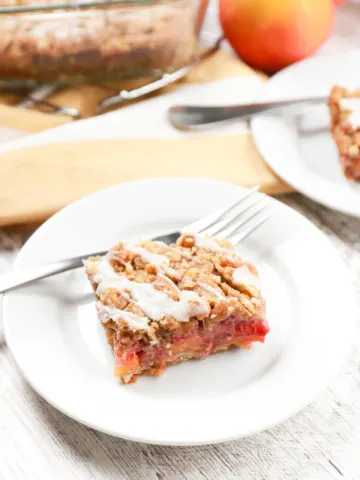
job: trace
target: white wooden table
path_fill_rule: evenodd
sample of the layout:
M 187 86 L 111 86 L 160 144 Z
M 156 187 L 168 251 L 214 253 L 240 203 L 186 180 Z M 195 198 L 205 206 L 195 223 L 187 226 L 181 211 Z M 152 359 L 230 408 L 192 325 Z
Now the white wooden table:
M 0 479 L 17 480 L 129 479 L 170 480 L 192 479 L 291 480 L 360 480 L 360 317 L 351 350 L 340 372 L 325 391 L 305 410 L 279 426 L 249 438 L 222 445 L 184 448 L 152 446 L 124 441 L 89 429 L 68 418 L 42 400 L 22 379 L 0 334 Z M 325 209 L 297 193 L 279 198 L 305 215 L 329 237 L 347 265 L 357 290 L 358 305 L 360 309 L 360 220 Z M 334 36 L 319 52 L 325 54 L 360 45 L 360 6 L 351 5 L 339 14 Z M 16 252 L 30 232 L 29 228 L 0 229 L 0 272 L 8 268 Z

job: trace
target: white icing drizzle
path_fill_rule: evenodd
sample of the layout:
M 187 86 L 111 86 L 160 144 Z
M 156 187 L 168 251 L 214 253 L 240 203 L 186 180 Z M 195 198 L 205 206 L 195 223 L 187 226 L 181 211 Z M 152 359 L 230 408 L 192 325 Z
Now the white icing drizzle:
M 260 289 L 260 281 L 259 276 L 250 271 L 248 267 L 244 264 L 233 271 L 232 280 L 235 285 L 255 286 L 258 289 Z
M 158 272 L 157 277 L 164 279 L 168 284 L 170 284 L 173 289 L 179 294 L 181 293 L 181 291 L 178 287 L 173 281 L 172 279 L 161 273 L 159 273 Z
M 139 255 L 144 262 L 147 263 L 154 265 L 159 268 L 162 264 L 169 265 L 169 260 L 165 255 L 157 254 L 151 252 L 145 248 L 139 246 L 134 244 L 128 243 L 125 247 L 127 251 L 128 250 Z
M 360 127 L 360 98 L 344 98 L 340 99 L 339 104 L 342 110 L 347 110 L 351 111 L 351 113 L 347 119 L 345 120 L 350 123 L 353 129 L 354 128 L 355 129 Z
M 173 300 L 165 293 L 154 288 L 153 284 L 147 283 L 138 283 L 130 280 L 124 275 L 118 275 L 114 270 L 107 256 L 106 256 L 96 264 L 96 273 L 93 280 L 98 283 L 97 292 L 99 294 L 111 288 L 118 290 L 123 294 L 130 294 L 131 298 L 148 317 L 154 320 L 160 320 L 165 316 L 170 316 L 180 322 L 187 322 L 192 316 L 209 313 L 209 306 L 208 302 L 193 291 L 180 291 L 179 297 L 179 301 Z
M 204 236 L 197 234 L 193 234 L 195 240 L 195 244 L 197 247 L 201 247 L 207 249 L 211 251 L 216 251 L 226 253 L 228 254 L 233 252 L 232 251 L 226 248 L 220 246 L 216 241 L 209 237 Z
M 163 270 L 165 273 L 173 277 L 174 278 L 179 279 L 180 277 L 180 276 L 176 270 L 171 267 L 164 267 Z
M 101 322 L 104 323 L 111 319 L 116 323 L 119 323 L 119 321 L 123 321 L 127 324 L 130 329 L 134 331 L 141 330 L 149 330 L 149 318 L 137 315 L 131 312 L 124 311 L 119 309 L 115 307 L 111 307 L 104 305 L 99 301 L 96 304 L 96 306 Z
M 198 281 L 198 285 L 204 289 L 202 290 L 204 290 L 212 294 L 218 298 L 224 300 L 226 300 L 225 296 L 218 291 L 218 290 L 211 286 L 205 283 L 199 282 Z
M 151 252 L 144 248 L 137 245 L 128 243 L 125 248 L 130 251 L 139 255 L 144 262 L 155 266 L 158 272 L 163 272 L 168 274 L 174 277 L 174 278 L 178 277 L 176 270 L 169 266 L 170 262 L 169 258 L 164 255 L 160 254 L 156 254 Z

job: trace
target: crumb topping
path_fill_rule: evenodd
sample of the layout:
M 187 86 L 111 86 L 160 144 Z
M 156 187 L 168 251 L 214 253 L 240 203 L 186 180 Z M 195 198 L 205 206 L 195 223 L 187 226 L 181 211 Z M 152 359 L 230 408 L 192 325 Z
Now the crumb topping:
M 94 288 L 98 301 L 97 306 L 101 320 L 106 324 L 114 322 L 118 327 L 133 334 L 145 334 L 154 339 L 165 330 L 173 330 L 182 325 L 196 322 L 217 323 L 231 314 L 240 315 L 245 318 L 263 317 L 264 303 L 261 296 L 258 274 L 254 266 L 246 262 L 237 255 L 229 242 L 191 234 L 184 234 L 178 239 L 177 243 L 169 246 L 162 242 L 142 241 L 137 244 L 129 243 L 120 243 L 110 250 L 106 256 L 88 259 L 85 263 L 86 272 Z

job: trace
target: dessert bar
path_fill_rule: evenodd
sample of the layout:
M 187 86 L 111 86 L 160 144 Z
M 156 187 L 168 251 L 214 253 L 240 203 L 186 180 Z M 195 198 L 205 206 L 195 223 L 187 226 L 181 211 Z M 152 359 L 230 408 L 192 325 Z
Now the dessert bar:
M 141 374 L 160 375 L 167 366 L 191 359 L 202 359 L 213 353 L 221 352 L 233 347 L 249 348 L 253 342 L 263 342 L 269 330 L 265 315 L 265 303 L 260 291 L 259 277 L 256 268 L 239 257 L 228 242 L 191 234 L 183 234 L 175 244 L 167 245 L 161 242 L 145 241 L 137 243 L 120 243 L 110 250 L 106 256 L 89 258 L 85 263 L 86 272 L 96 295 L 96 306 L 99 318 L 106 331 L 107 338 L 113 349 L 115 360 L 115 375 L 121 378 L 124 383 L 134 383 Z
M 331 131 L 333 139 L 336 143 L 342 168 L 345 175 L 348 180 L 356 181 L 360 181 L 360 89 L 352 92 L 345 88 L 337 86 L 334 86 L 331 91 L 329 103 L 331 118 Z

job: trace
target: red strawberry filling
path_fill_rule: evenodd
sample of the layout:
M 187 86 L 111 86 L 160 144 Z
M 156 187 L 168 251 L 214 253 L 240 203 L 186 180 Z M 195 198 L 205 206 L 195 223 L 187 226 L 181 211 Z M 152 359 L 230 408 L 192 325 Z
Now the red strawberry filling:
M 263 342 L 269 330 L 266 320 L 246 320 L 230 317 L 224 321 L 217 324 L 212 328 L 200 329 L 186 333 L 173 335 L 170 340 L 154 345 L 148 344 L 144 345 L 140 343 L 130 347 L 119 344 L 114 344 L 115 360 L 115 375 L 123 377 L 127 375 L 131 376 L 147 370 L 160 376 L 166 364 L 176 363 L 193 358 L 205 358 L 210 354 L 218 351 L 225 350 L 232 346 L 238 347 L 249 348 L 253 342 Z

